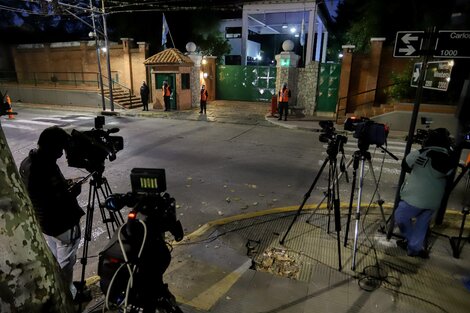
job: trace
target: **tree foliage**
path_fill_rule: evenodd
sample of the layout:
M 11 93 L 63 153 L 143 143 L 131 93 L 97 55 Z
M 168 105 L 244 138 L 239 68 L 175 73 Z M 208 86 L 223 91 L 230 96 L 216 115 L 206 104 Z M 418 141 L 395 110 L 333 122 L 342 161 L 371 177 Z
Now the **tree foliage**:
M 219 25 L 220 21 L 219 18 L 209 17 L 201 12 L 201 14 L 195 14 L 191 22 L 191 41 L 195 42 L 198 47 L 201 54 L 208 55 L 217 56 L 220 62 L 221 57 L 231 52 L 231 47 L 228 41 L 219 30 Z
M 442 1 L 440 0 L 397 0 L 393 1 L 373 0 L 344 0 L 338 6 L 336 21 L 332 27 L 332 34 L 336 51 L 340 51 L 341 45 L 352 44 L 356 46 L 356 51 L 360 51 L 364 52 L 368 50 L 371 37 L 386 37 L 388 44 L 394 41 L 396 32 L 402 30 L 424 30 L 428 27 L 434 26 L 438 29 L 448 29 L 452 28 L 452 13 L 457 10 L 461 11 L 468 12 L 469 8 L 469 1 L 453 0 Z
M 23 312 L 27 313 L 38 312 L 59 312 L 70 313 L 74 312 L 69 291 L 60 277 L 58 266 L 45 241 L 34 214 L 33 207 L 18 173 L 17 169 L 2 129 L 0 126 L 0 246 L 0 312 Z

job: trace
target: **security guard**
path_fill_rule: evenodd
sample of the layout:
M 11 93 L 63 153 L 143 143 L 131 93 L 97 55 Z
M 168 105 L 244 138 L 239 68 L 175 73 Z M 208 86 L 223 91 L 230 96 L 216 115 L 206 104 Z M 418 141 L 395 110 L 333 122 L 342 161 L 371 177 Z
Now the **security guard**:
M 278 94 L 279 104 L 279 116 L 278 120 L 282 120 L 282 117 L 284 113 L 284 120 L 287 121 L 288 109 L 288 103 L 289 99 L 291 96 L 291 92 L 287 87 L 287 83 L 283 83 L 282 89 L 280 90 Z
M 165 109 L 164 111 L 170 111 L 170 98 L 172 90 L 167 81 L 164 81 L 162 89 L 164 101 Z

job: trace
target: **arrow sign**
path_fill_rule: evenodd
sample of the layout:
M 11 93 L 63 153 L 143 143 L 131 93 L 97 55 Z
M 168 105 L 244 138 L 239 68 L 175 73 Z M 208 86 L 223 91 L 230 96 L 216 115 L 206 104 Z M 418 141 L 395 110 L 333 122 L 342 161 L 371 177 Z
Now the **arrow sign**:
M 405 44 L 410 44 L 411 41 L 416 41 L 420 38 L 418 36 L 414 36 L 410 33 L 406 33 L 401 39 Z
M 396 35 L 395 46 L 393 55 L 396 57 L 419 57 L 421 52 L 421 48 L 424 36 L 424 31 L 399 31 Z
M 424 76 L 423 88 L 441 91 L 447 91 L 451 78 L 451 74 L 454 63 L 451 59 L 448 61 L 436 61 L 428 62 L 428 66 Z M 413 68 L 413 72 L 411 82 L 411 87 L 417 87 L 420 74 L 422 67 L 422 63 L 415 63 Z
M 418 86 L 418 82 L 420 75 L 422 67 L 422 63 L 415 63 L 413 68 L 412 79 L 411 77 L 411 82 L 410 86 L 412 87 L 416 87 Z
M 417 50 L 411 45 L 407 45 L 407 47 L 405 48 L 400 48 L 399 51 L 401 53 L 405 53 L 405 56 L 410 56 Z

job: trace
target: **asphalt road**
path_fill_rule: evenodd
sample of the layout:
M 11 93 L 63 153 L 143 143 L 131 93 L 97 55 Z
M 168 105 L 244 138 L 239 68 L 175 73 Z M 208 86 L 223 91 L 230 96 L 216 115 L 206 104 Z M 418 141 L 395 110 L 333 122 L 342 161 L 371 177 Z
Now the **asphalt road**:
M 162 168 L 166 170 L 167 190 L 177 201 L 177 214 L 183 225 L 186 233 L 192 232 L 205 223 L 223 217 L 280 207 L 299 206 L 305 196 L 308 204 L 314 204 L 320 201 L 328 185 L 328 166 L 323 172 L 310 196 L 306 195 L 326 156 L 326 144 L 319 141 L 318 133 L 308 131 L 282 128 L 264 124 L 254 125 L 160 118 L 128 117 L 106 117 L 106 128 L 118 127 L 120 131 L 116 135 L 124 137 L 124 149 L 117 154 L 117 159 L 112 162 L 106 161 L 105 175 L 114 193 L 125 193 L 131 190 L 129 175 L 132 168 Z M 15 120 L 2 119 L 1 123 L 17 165 L 26 157 L 29 150 L 35 147 L 40 132 L 46 127 L 58 125 L 68 130 L 90 130 L 94 125 L 94 115 L 86 113 L 36 110 L 21 107 Z M 370 148 L 376 179 L 380 180 L 379 192 L 385 203 L 393 203 L 400 169 L 400 161 L 396 161 L 378 150 Z M 92 237 L 89 253 L 90 258 L 86 277 L 96 274 L 96 256 L 107 242 L 107 233 L 100 214 L 95 209 Z M 376 185 L 367 165 L 362 190 L 362 202 L 368 203 L 375 191 Z M 68 167 L 64 156 L 59 163 L 66 178 L 87 176 L 86 170 Z M 401 159 L 406 145 L 403 141 L 389 141 L 389 150 Z M 348 203 L 352 185 L 344 181 L 344 174 L 340 181 L 341 202 Z M 350 137 L 345 147 L 346 162 L 357 148 L 355 140 Z M 79 201 L 84 208 L 88 202 L 88 184 L 84 184 Z M 352 171 L 350 167 L 348 177 L 352 178 Z M 80 264 L 76 264 L 78 276 Z

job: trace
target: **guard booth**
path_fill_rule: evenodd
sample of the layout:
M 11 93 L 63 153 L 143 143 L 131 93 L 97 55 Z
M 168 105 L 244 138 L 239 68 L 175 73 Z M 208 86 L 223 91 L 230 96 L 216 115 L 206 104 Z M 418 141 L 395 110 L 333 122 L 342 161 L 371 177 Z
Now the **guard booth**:
M 170 100 L 170 108 L 173 110 L 184 110 L 191 109 L 192 105 L 191 90 L 191 71 L 194 65 L 193 61 L 187 56 L 183 54 L 176 48 L 170 48 L 156 54 L 148 58 L 144 62 L 148 75 L 147 79 L 150 90 L 150 96 L 149 101 L 154 109 L 164 109 L 164 105 L 162 88 L 164 80 L 168 82 L 172 89 L 172 94 Z

